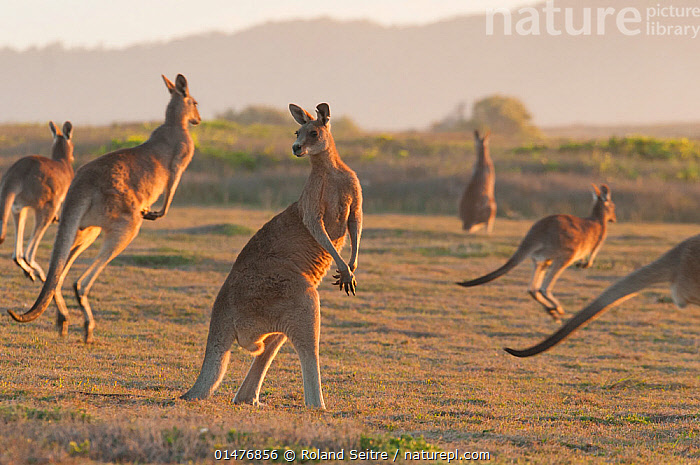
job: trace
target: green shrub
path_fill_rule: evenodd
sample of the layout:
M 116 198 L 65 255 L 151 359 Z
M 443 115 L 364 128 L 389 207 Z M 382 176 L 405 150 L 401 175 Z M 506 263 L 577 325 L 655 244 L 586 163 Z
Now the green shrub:
M 128 137 L 124 139 L 111 139 L 109 143 L 100 147 L 98 151 L 100 154 L 112 152 L 118 150 L 135 147 L 144 143 L 146 139 L 138 135 L 128 136 Z

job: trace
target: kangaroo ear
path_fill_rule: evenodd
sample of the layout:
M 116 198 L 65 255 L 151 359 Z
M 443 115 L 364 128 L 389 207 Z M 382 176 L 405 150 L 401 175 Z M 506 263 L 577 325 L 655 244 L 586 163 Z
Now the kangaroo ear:
M 475 129 L 474 132 L 474 137 L 478 140 L 480 140 L 480 135 L 479 131 Z
M 490 129 L 489 128 L 484 135 L 483 138 L 484 141 L 488 141 L 490 137 L 491 133 Z
M 601 193 L 600 195 L 605 201 L 609 201 L 611 200 L 611 196 L 609 187 L 604 184 L 600 186 Z
M 73 127 L 71 122 L 70 121 L 66 121 L 63 126 L 63 133 L 64 137 L 68 140 L 70 140 L 72 136 Z
M 320 103 L 316 108 L 317 114 L 317 118 L 321 121 L 323 125 L 327 125 L 330 119 L 330 109 L 328 103 Z
M 599 189 L 595 184 L 591 184 L 593 188 L 594 192 L 594 198 L 599 198 L 601 197 L 601 193 Z
M 312 115 L 302 108 L 294 104 L 289 104 L 289 108 L 290 112 L 297 123 L 302 125 L 314 120 Z
M 50 121 L 49 123 L 49 127 L 51 131 L 54 138 L 59 134 L 58 130 L 53 121 Z
M 162 77 L 164 81 L 166 86 L 171 94 L 176 90 L 175 84 L 174 84 L 164 75 L 162 75 Z
M 188 84 L 186 79 L 182 74 L 178 74 L 176 78 L 176 88 L 182 95 L 186 97 L 188 94 Z

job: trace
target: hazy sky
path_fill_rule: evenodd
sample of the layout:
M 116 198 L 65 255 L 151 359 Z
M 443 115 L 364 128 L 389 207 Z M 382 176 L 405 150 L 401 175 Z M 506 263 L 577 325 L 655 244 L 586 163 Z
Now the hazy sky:
M 307 19 L 328 16 L 339 19 L 369 19 L 387 25 L 422 24 L 459 15 L 482 12 L 488 7 L 513 7 L 536 3 L 538 0 L 257 0 L 119 0 L 61 0 L 57 1 L 35 0 L 1 0 L 0 5 L 0 47 L 10 47 L 18 50 L 59 42 L 67 46 L 118 48 L 141 42 L 160 41 L 193 34 L 211 31 L 232 32 L 272 20 Z

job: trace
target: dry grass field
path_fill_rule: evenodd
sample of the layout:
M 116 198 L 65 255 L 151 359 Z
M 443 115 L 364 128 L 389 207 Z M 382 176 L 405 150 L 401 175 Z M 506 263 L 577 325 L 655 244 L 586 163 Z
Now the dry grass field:
M 19 325 L 6 316 L 6 309 L 27 309 L 41 288 L 27 280 L 11 262 L 12 233 L 0 250 L 0 463 L 213 463 L 215 449 L 290 449 L 346 450 L 401 451 L 396 463 L 409 463 L 402 454 L 412 450 L 450 450 L 490 452 L 490 463 L 690 463 L 700 462 L 700 309 L 694 306 L 680 312 L 671 304 L 667 288 L 654 288 L 615 308 L 548 353 L 527 360 L 510 357 L 501 347 L 527 347 L 557 327 L 525 291 L 532 271 L 528 262 L 496 282 L 470 289 L 455 286 L 454 281 L 476 277 L 498 266 L 511 254 L 532 222 L 498 219 L 494 236 L 464 236 L 458 218 L 437 216 L 367 215 L 361 247 L 357 296 L 349 297 L 333 288 L 327 276 L 320 288 L 322 307 L 321 368 L 327 412 L 304 409 L 300 365 L 291 345 L 286 344 L 270 369 L 262 392 L 263 408 L 233 405 L 231 401 L 252 359 L 246 352 L 234 346 L 230 368 L 218 392 L 207 401 L 187 402 L 176 399 L 194 383 L 202 361 L 212 302 L 237 254 L 253 232 L 275 212 L 235 208 L 174 207 L 165 219 L 145 224 L 139 237 L 105 271 L 91 293 L 96 322 L 94 346 L 81 343 L 82 321 L 68 284 L 63 288 L 73 316 L 68 337 L 61 341 L 54 332 L 55 309 L 51 308 L 35 322 Z M 554 289 L 569 313 L 577 310 L 615 279 L 648 262 L 679 241 L 698 232 L 693 225 L 620 223 L 614 225 L 593 269 L 568 269 Z M 52 227 L 39 252 L 40 263 L 47 263 L 56 227 Z M 90 250 L 77 262 L 67 281 L 72 282 L 96 250 Z

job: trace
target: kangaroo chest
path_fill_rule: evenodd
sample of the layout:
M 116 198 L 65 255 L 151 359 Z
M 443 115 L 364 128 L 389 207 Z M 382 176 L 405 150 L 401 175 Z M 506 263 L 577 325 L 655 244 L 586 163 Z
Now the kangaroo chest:
M 300 205 L 304 215 L 320 217 L 330 239 L 335 242 L 345 236 L 352 198 L 346 191 L 344 179 L 340 176 L 326 176 L 309 179 L 300 199 Z
M 333 242 L 346 235 L 350 204 L 339 191 L 328 192 L 328 195 L 322 198 L 323 214 L 323 223 L 330 238 Z

